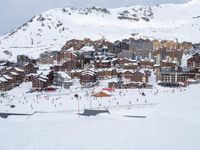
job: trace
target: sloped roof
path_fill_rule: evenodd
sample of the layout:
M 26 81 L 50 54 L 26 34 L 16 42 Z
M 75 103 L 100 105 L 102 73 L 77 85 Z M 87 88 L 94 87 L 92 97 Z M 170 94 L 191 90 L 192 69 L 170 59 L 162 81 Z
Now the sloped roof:
M 93 95 L 93 96 L 98 97 L 110 97 L 111 95 L 112 94 L 108 91 L 103 90 L 94 94 Z
M 16 67 L 14 67 L 15 70 L 19 72 L 24 72 L 24 70 L 20 68 Z
M 97 74 L 95 72 L 89 71 L 84 71 L 86 72 L 82 72 L 81 75 L 81 76 L 88 75 L 95 76 Z
M 94 47 L 92 46 L 85 46 L 78 51 L 83 52 L 90 52 L 95 51 Z
M 43 82 L 47 82 L 47 80 L 43 78 L 40 77 L 38 78 L 37 79 Z
M 122 73 L 133 73 L 133 70 L 122 70 Z
M 0 80 L 2 82 L 7 82 L 7 80 L 3 77 L 1 75 Z
M 13 75 L 20 75 L 16 72 L 9 72 Z
M 89 74 L 87 75 L 92 75 L 93 76 L 97 75 L 97 72 L 93 69 L 85 69 L 87 70 L 83 70 L 81 73 L 81 76 L 85 75 Z
M 144 74 L 143 73 L 139 71 L 136 71 L 132 74 L 136 75 L 140 75 L 143 76 Z
M 67 73 L 63 72 L 59 71 L 61 72 L 56 72 L 64 78 L 71 79 L 71 78 Z
M 12 80 L 13 78 L 7 75 L 3 75 L 4 78 L 8 80 Z

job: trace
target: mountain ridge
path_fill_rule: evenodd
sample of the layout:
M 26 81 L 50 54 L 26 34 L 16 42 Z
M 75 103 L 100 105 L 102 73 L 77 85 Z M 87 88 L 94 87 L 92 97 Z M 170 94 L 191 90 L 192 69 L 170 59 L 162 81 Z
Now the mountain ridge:
M 182 4 L 165 4 L 153 6 L 145 6 L 141 5 L 108 9 L 106 8 L 95 7 L 83 8 L 68 7 L 51 9 L 33 17 L 27 22 L 17 29 L 0 37 L 0 50 L 3 54 L 0 58 L 3 59 L 13 59 L 19 54 L 24 54 L 31 55 L 34 57 L 38 57 L 40 53 L 46 50 L 59 50 L 67 40 L 74 39 L 90 38 L 94 40 L 104 37 L 108 40 L 113 41 L 131 37 L 135 34 L 134 38 L 145 37 L 152 39 L 169 39 L 173 40 L 177 39 L 180 41 L 190 41 L 194 43 L 200 42 L 200 9 L 199 11 L 200 2 L 196 0 L 195 0 Z M 4 51 L 10 51 L 12 55 L 5 54 Z

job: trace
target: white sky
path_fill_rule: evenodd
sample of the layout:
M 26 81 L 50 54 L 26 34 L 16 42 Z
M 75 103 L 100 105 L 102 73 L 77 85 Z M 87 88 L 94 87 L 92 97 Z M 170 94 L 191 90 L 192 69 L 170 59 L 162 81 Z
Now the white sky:
M 105 7 L 117 7 L 131 5 L 139 4 L 146 5 L 153 5 L 165 3 L 181 3 L 189 1 L 190 0 L 1 0 L 0 5 L 0 35 L 4 34 L 4 33 L 9 31 L 18 27 L 34 16 L 41 12 L 45 11 L 52 8 L 60 7 L 64 7 L 68 5 L 78 7 L 96 6 Z

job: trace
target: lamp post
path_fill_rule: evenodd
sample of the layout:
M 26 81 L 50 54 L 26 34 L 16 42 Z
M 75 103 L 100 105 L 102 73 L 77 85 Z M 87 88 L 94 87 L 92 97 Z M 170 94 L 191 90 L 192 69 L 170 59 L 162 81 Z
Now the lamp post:
M 78 114 L 80 117 L 80 109 L 79 98 L 78 94 L 75 94 L 74 96 L 77 100 L 77 108 Z

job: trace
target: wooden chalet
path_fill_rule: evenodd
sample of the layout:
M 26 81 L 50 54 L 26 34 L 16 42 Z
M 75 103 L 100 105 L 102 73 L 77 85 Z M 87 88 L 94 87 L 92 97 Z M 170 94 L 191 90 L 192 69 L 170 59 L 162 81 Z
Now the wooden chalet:
M 105 69 L 99 69 L 97 70 L 97 74 L 99 79 L 106 79 L 114 77 L 117 77 L 117 73 L 116 69 L 112 68 L 105 68 L 107 69 L 103 68 Z
M 9 89 L 9 84 L 8 79 L 7 81 L 4 77 L 0 77 L 0 91 L 8 91 Z
M 121 74 L 122 79 L 126 82 L 137 82 L 148 83 L 148 75 L 145 74 L 139 71 L 135 71 L 135 72 L 131 70 L 124 70 Z
M 24 55 L 18 55 L 17 58 L 17 63 L 31 63 L 35 65 L 36 63 L 36 59 L 29 58 L 28 56 Z
M 97 73 L 95 71 L 88 69 L 87 70 L 83 70 L 80 75 L 80 83 L 83 85 L 88 85 L 96 83 L 97 79 Z
M 77 61 L 77 56 L 74 52 L 74 50 L 75 49 L 71 48 L 67 50 L 61 50 L 58 57 L 59 59 L 58 63 L 60 64 L 61 63 L 62 64 L 69 61 Z
M 138 64 L 140 67 L 141 68 L 149 68 L 153 69 L 154 65 L 154 60 L 145 59 L 141 59 L 138 63 Z
M 36 73 L 37 72 L 37 68 L 31 63 L 26 63 L 22 65 L 22 69 L 23 69 L 25 74 L 28 75 L 26 74 Z
M 160 67 L 173 67 L 177 66 L 176 62 L 170 61 L 162 60 L 160 64 Z
M 77 62 L 73 60 L 69 61 L 68 61 L 64 63 L 61 65 L 56 65 L 52 67 L 50 67 L 51 70 L 57 72 L 62 71 L 69 72 L 75 69 L 77 69 Z
M 111 66 L 111 60 L 95 60 L 95 64 L 94 62 L 95 68 L 110 68 Z
M 190 70 L 192 70 L 196 69 L 200 70 L 200 54 L 197 53 L 195 54 L 190 58 L 187 60 L 187 65 Z
M 32 82 L 32 88 L 36 90 L 43 90 L 49 86 L 48 78 L 43 76 L 39 76 L 35 78 Z
M 139 69 L 138 63 L 126 63 L 123 65 L 123 69 L 128 70 L 135 70 Z

